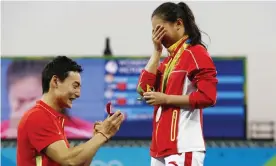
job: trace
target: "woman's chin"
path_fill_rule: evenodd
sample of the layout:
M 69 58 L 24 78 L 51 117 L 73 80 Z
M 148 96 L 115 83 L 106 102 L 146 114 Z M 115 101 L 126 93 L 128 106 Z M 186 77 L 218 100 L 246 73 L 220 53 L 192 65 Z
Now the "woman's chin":
M 163 39 L 162 44 L 167 50 L 172 44 L 168 44 L 170 43 L 168 42 L 164 40 Z

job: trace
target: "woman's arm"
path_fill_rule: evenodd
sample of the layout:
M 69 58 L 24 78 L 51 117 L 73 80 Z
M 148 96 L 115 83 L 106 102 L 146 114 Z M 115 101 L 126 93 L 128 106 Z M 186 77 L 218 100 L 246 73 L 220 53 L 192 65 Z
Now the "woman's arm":
M 190 93 L 192 94 L 186 95 L 181 95 L 183 96 L 177 95 L 167 95 L 165 100 L 166 104 L 184 107 L 188 107 L 193 109 L 196 108 L 204 108 L 209 107 L 215 105 L 216 101 L 217 91 L 216 87 L 217 83 L 216 74 L 216 70 L 213 68 L 206 68 L 198 71 L 195 72 L 197 72 L 194 77 L 192 81 L 195 86 L 197 89 L 197 91 Z
M 139 79 L 139 81 L 137 87 L 137 92 L 142 96 L 144 92 L 146 92 L 151 91 L 154 87 L 156 81 L 156 77 L 159 64 L 160 58 L 162 54 L 162 48 L 163 50 L 162 42 L 161 42 L 166 33 L 166 29 L 161 25 L 156 25 L 158 26 L 154 27 L 152 34 L 152 39 L 154 47 L 154 51 L 152 56 L 151 56 L 149 61 L 145 68 L 141 73 Z
M 159 65 L 160 58 L 162 53 L 157 51 L 154 51 L 153 55 L 151 56 L 145 68 L 146 71 L 155 75 L 156 75 L 157 70 Z
M 158 76 L 158 71 L 162 70 L 163 64 L 162 62 L 159 66 L 161 54 L 161 52 L 155 51 L 154 52 L 147 64 L 144 70 L 143 69 L 140 75 L 137 87 L 137 92 L 142 96 L 144 92 L 148 92 L 154 89 L 155 84 L 157 80 L 156 80 Z
M 191 110 L 195 108 L 203 108 L 211 106 L 215 104 L 216 102 L 217 90 L 216 86 L 218 82 L 216 76 L 217 74 L 215 66 L 212 60 L 206 50 L 200 46 L 196 46 L 191 50 L 189 50 L 190 54 L 189 58 L 185 59 L 189 64 L 188 73 L 188 77 L 191 81 L 194 86 L 197 90 L 189 94 L 185 95 L 168 95 L 163 93 L 157 92 L 147 92 L 143 94 L 145 99 L 146 99 L 148 104 L 152 105 L 156 105 L 163 104 L 191 108 Z
M 195 87 L 197 90 L 188 95 L 182 95 L 184 96 L 176 95 L 170 95 L 166 96 L 166 104 L 187 107 L 189 107 L 193 109 L 196 108 L 204 108 L 209 107 L 215 105 L 217 96 L 217 85 L 218 81 L 216 77 L 217 76 L 217 72 L 214 64 L 206 49 L 201 46 L 195 46 L 188 50 L 190 56 L 188 59 L 188 61 L 190 65 L 188 71 L 188 76 L 192 83 Z
M 175 106 L 191 108 L 191 110 L 195 109 L 196 108 L 205 108 L 214 105 L 216 102 L 216 96 L 217 92 L 216 88 L 217 82 L 216 75 L 216 71 L 213 69 L 202 69 L 202 70 L 198 72 L 195 76 L 192 81 L 194 85 L 197 89 L 197 91 L 190 93 L 192 94 L 186 95 L 168 95 L 163 93 L 157 92 L 147 92 L 143 94 L 145 99 L 148 104 L 153 105 L 165 104 L 166 105 L 173 105 Z

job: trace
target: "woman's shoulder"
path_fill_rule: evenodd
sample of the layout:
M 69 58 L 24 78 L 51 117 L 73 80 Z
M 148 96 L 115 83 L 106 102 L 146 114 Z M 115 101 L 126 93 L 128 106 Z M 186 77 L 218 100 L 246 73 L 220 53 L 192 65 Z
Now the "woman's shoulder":
M 201 44 L 198 44 L 188 47 L 188 50 L 194 51 L 198 52 L 197 51 L 203 52 L 201 51 L 206 52 L 207 52 L 207 51 L 206 47 Z

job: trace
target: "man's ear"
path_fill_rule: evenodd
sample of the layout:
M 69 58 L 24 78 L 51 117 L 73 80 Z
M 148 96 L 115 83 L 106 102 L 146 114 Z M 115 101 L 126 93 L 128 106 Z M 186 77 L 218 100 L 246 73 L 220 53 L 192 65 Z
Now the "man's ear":
M 56 75 L 54 75 L 51 80 L 50 83 L 50 87 L 55 88 L 59 87 L 58 86 L 59 79 L 58 78 Z

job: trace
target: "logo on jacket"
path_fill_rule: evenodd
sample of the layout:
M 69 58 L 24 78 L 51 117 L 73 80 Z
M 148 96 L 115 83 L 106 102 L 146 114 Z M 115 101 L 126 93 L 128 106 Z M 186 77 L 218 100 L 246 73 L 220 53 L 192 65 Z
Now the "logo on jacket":
M 179 165 L 175 162 L 177 161 L 171 161 L 167 164 L 170 164 L 174 166 L 178 166 Z

